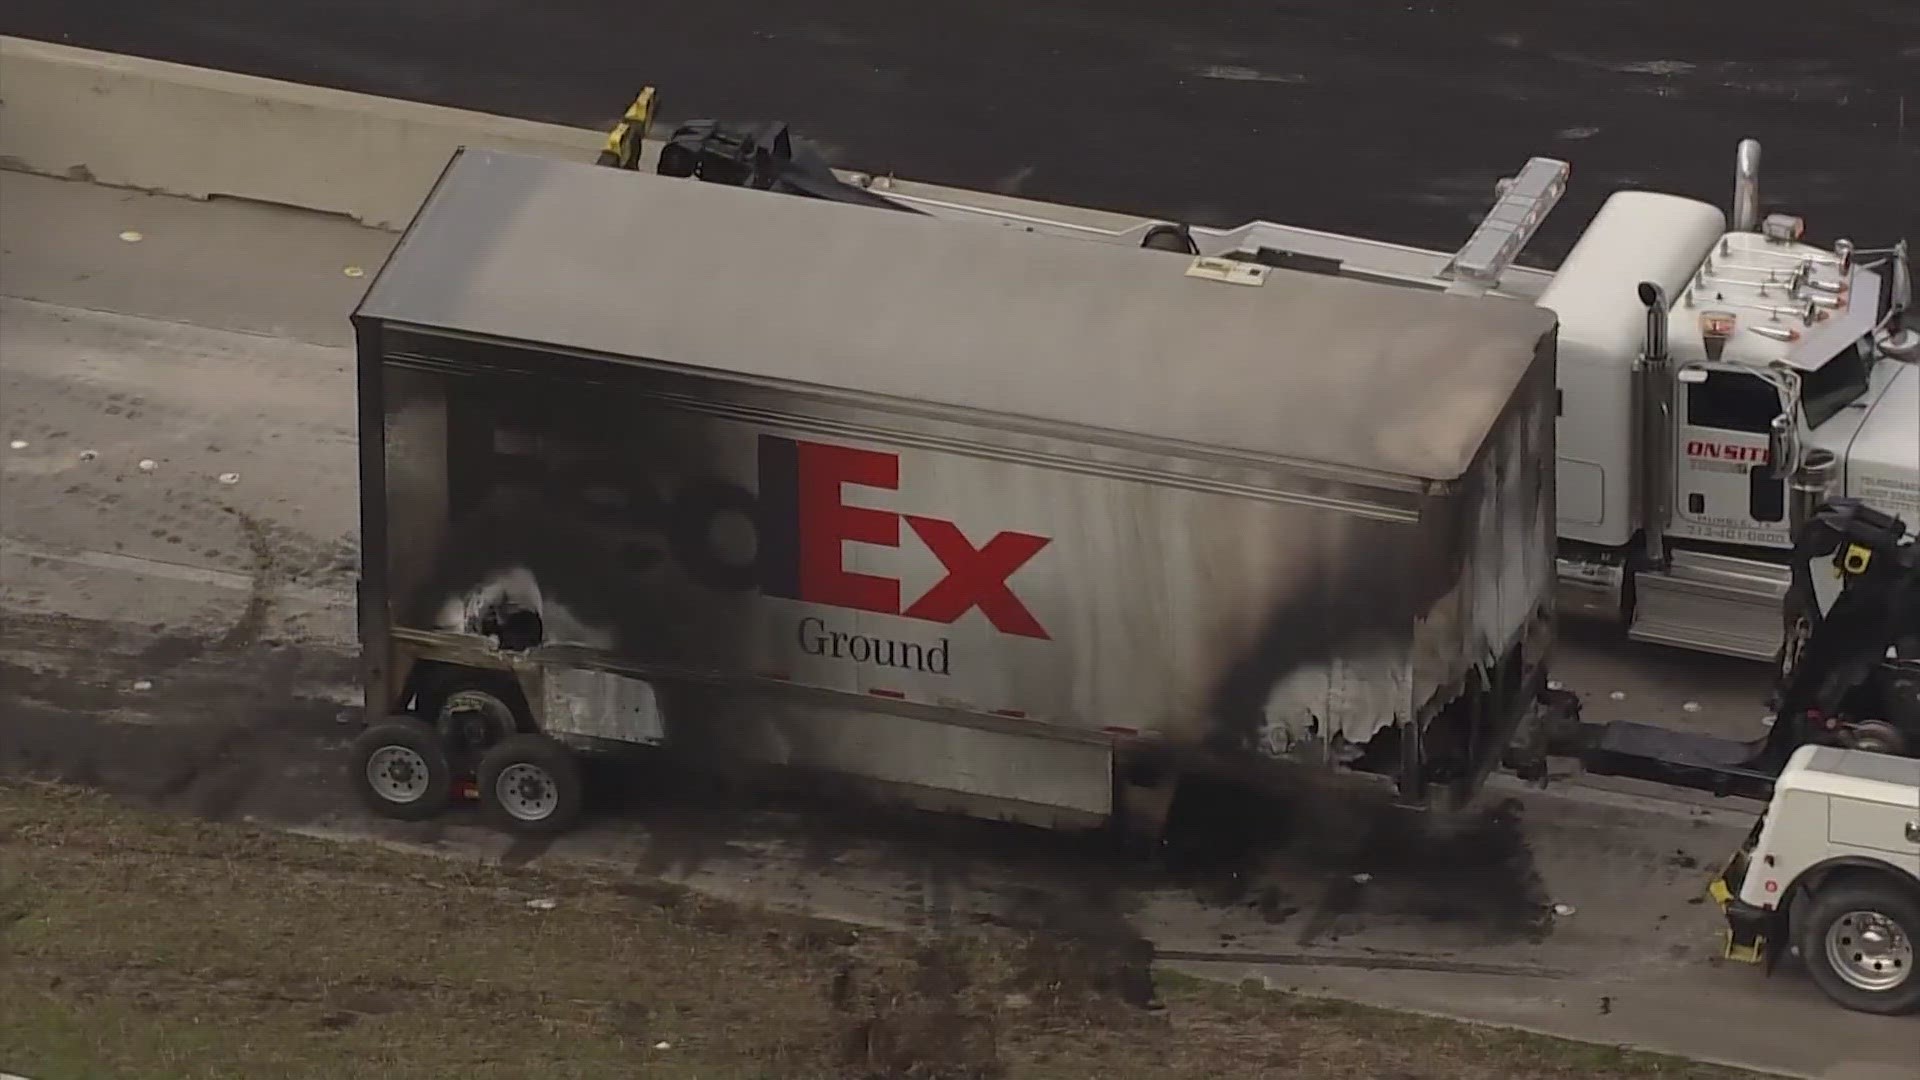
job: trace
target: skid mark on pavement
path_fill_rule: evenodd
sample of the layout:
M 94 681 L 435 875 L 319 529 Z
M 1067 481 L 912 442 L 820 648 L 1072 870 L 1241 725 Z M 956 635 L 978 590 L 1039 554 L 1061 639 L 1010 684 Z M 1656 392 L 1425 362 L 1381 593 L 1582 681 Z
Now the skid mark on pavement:
M 256 589 L 257 575 L 222 570 L 110 552 L 57 548 L 38 544 L 8 536 L 0 536 L 0 558 L 17 558 L 51 564 L 102 570 L 251 594 Z M 337 590 L 285 585 L 279 592 L 286 597 L 316 608 L 352 609 L 354 602 L 351 594 Z

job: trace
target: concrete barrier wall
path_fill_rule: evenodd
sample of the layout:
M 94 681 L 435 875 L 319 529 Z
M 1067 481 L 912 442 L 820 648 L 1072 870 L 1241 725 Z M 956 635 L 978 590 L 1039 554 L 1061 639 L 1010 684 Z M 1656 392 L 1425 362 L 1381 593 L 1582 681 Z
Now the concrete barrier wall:
M 341 214 L 380 228 L 403 228 L 456 147 L 464 144 L 592 160 L 606 134 L 577 129 L 0 36 L 0 167 L 190 197 L 233 196 Z M 609 128 L 627 102 L 609 101 Z
M 0 168 L 196 198 L 232 196 L 343 215 L 391 231 L 404 227 L 455 149 L 462 144 L 592 161 L 629 101 L 609 100 L 605 127 L 587 130 L 0 36 Z M 1107 229 L 1126 228 L 1138 219 L 1085 208 L 1073 208 L 901 180 L 883 190 Z M 640 162 L 645 169 L 657 158 L 660 141 L 648 140 Z M 669 122 L 656 119 L 655 132 L 666 130 Z

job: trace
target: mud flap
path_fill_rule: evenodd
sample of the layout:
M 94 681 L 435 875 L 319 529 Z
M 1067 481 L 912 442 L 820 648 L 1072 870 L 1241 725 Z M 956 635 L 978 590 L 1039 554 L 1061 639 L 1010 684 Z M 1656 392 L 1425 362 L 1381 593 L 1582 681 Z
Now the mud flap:
M 1728 927 L 1724 932 L 1725 938 L 1723 954 L 1726 959 L 1749 964 L 1759 964 L 1765 955 L 1767 941 L 1764 924 L 1756 920 L 1735 917 L 1734 910 L 1736 906 L 1744 908 L 1735 897 L 1727 882 L 1727 876 L 1724 872 L 1709 884 L 1708 894 L 1727 917 Z
M 1765 965 L 1765 972 L 1771 976 L 1780 952 L 1768 947 L 1783 919 L 1779 912 L 1752 906 L 1737 897 L 1738 881 L 1744 877 L 1749 848 L 1744 846 L 1729 861 L 1725 869 L 1708 884 L 1708 895 L 1722 911 L 1727 925 L 1724 931 L 1723 957 L 1728 960 L 1751 965 Z

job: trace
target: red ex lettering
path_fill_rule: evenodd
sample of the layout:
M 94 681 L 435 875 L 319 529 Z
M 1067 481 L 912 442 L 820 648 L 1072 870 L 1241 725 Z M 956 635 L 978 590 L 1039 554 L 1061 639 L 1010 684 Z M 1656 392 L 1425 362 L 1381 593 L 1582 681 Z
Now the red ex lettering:
M 944 566 L 947 575 L 904 611 L 905 616 L 950 624 L 971 608 L 977 606 L 992 625 L 1001 632 L 1020 636 L 1048 639 L 1046 631 L 1006 584 L 1009 577 L 1050 542 L 1048 538 L 1004 530 L 977 551 L 955 525 L 944 520 L 907 515 L 908 524 Z
M 798 443 L 799 528 L 798 539 L 801 599 L 829 605 L 892 614 L 900 612 L 900 585 L 895 579 L 847 571 L 843 564 L 843 545 L 848 540 L 895 548 L 899 541 L 899 517 L 892 512 L 843 504 L 842 486 L 849 484 L 892 490 L 899 486 L 898 456 L 845 447 L 803 442 Z
M 950 520 L 906 514 L 905 521 L 946 571 L 941 580 L 903 609 L 898 580 L 846 569 L 843 546 L 850 541 L 897 548 L 903 514 L 846 503 L 847 485 L 897 491 L 900 479 L 897 454 L 762 435 L 760 473 L 762 513 L 762 589 L 770 594 L 810 602 L 951 624 L 976 607 L 993 627 L 1006 634 L 1042 639 L 1050 636 L 1010 587 L 1009 579 L 1051 541 L 1046 537 L 1004 530 L 977 548 Z

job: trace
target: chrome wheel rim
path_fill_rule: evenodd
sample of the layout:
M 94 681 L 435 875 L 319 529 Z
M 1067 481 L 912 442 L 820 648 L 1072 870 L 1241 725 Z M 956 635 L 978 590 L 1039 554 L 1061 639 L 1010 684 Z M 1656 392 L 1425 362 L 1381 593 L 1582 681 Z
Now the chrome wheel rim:
M 368 760 L 366 768 L 366 779 L 371 789 L 383 800 L 397 804 L 409 804 L 423 798 L 430 785 L 429 767 L 424 756 L 416 750 L 401 745 L 388 745 L 375 750 Z
M 1913 942 L 1900 925 L 1882 913 L 1870 911 L 1849 911 L 1834 921 L 1826 932 L 1826 951 L 1830 966 L 1850 986 L 1866 992 L 1884 992 L 1902 985 L 1911 974 L 1914 957 Z
M 514 819 L 527 822 L 538 822 L 552 815 L 559 805 L 560 797 L 558 784 L 548 772 L 536 765 L 522 762 L 511 765 L 502 770 L 495 782 L 495 795 L 502 808 Z

